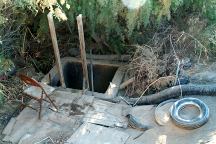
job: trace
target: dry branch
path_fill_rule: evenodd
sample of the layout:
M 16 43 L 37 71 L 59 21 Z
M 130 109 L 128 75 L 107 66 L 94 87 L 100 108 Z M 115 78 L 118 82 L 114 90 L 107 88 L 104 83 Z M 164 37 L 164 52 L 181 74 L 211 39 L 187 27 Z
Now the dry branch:
M 125 88 L 129 85 L 133 83 L 135 81 L 135 77 L 131 78 L 130 79 L 125 81 L 121 84 L 119 88 L 120 90 Z

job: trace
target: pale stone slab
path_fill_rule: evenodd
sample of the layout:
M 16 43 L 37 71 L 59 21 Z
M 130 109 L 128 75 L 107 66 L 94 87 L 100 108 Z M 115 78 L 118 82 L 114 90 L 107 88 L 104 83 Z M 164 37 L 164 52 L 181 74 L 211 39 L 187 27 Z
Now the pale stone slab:
M 16 119 L 15 118 L 11 118 L 11 119 L 5 128 L 2 133 L 6 135 L 9 135 L 11 132 L 13 128 L 16 121 Z

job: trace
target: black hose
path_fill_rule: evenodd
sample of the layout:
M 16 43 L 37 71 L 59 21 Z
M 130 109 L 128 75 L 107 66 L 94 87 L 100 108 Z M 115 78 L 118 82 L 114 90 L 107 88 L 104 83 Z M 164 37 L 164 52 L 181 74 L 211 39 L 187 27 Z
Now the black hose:
M 196 85 L 189 84 L 185 85 L 182 85 L 174 86 L 164 90 L 157 93 L 145 96 L 142 96 L 138 102 L 137 101 L 137 105 L 150 104 L 157 104 L 161 102 L 172 98 L 176 98 L 182 95 L 182 96 L 191 95 L 206 95 L 211 96 L 216 95 L 216 84 L 206 85 Z M 122 100 L 120 97 L 110 98 L 104 97 L 99 97 L 97 98 L 112 102 L 118 102 Z M 127 98 L 129 99 L 125 99 L 128 103 L 133 104 L 140 98 Z
M 182 96 L 191 95 L 206 95 L 211 96 L 216 95 L 216 86 L 215 84 L 211 85 L 193 85 L 190 84 L 186 85 L 182 85 L 174 86 L 170 88 L 164 90 L 160 92 L 150 95 L 146 96 L 142 96 L 138 102 L 137 103 L 138 105 L 147 104 L 157 104 L 165 100 L 178 97 L 182 95 Z M 133 104 L 134 103 L 139 99 L 137 98 L 130 98 L 132 99 L 128 99 L 128 102 Z

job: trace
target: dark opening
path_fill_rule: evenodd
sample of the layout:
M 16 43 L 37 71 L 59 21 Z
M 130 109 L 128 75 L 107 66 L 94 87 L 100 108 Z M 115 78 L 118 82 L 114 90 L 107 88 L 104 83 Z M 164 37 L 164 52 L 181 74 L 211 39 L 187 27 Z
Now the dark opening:
M 95 92 L 104 93 L 108 88 L 108 87 L 114 76 L 116 71 L 117 71 L 118 67 L 114 67 L 105 65 L 93 65 L 93 69 L 94 75 L 93 74 L 94 80 L 93 78 L 94 84 L 94 90 Z M 65 64 L 63 68 L 63 72 L 65 80 L 66 87 L 68 88 L 79 89 L 81 90 L 82 88 L 83 80 L 83 76 L 82 67 L 81 63 L 73 62 L 69 62 Z M 50 85 L 53 86 L 60 86 L 60 84 L 59 77 L 57 76 L 51 78 L 51 82 Z M 90 64 L 88 64 L 88 72 L 89 76 L 90 88 L 91 90 L 91 85 L 90 68 Z

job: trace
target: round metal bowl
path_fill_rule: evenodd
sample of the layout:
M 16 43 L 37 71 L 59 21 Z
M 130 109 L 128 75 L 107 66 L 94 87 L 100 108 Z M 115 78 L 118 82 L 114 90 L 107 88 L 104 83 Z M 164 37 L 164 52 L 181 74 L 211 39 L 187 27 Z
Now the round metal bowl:
M 188 129 L 194 129 L 200 127 L 206 123 L 208 121 L 209 117 L 209 109 L 207 105 L 200 100 L 196 98 L 184 98 L 180 100 L 179 100 L 174 103 L 170 109 L 170 115 L 174 123 L 179 126 Z M 189 106 L 192 106 L 199 110 L 199 115 L 190 119 L 187 119 L 181 116 L 180 114 L 181 110 Z
M 174 102 L 178 101 L 178 99 L 171 99 L 164 101 L 158 105 L 155 109 L 155 113 L 154 114 L 155 120 L 159 126 L 160 125 L 163 126 L 167 124 L 170 120 L 170 118 L 171 120 L 169 111 L 170 107 L 174 104 Z M 165 110 L 164 108 L 165 106 Z

